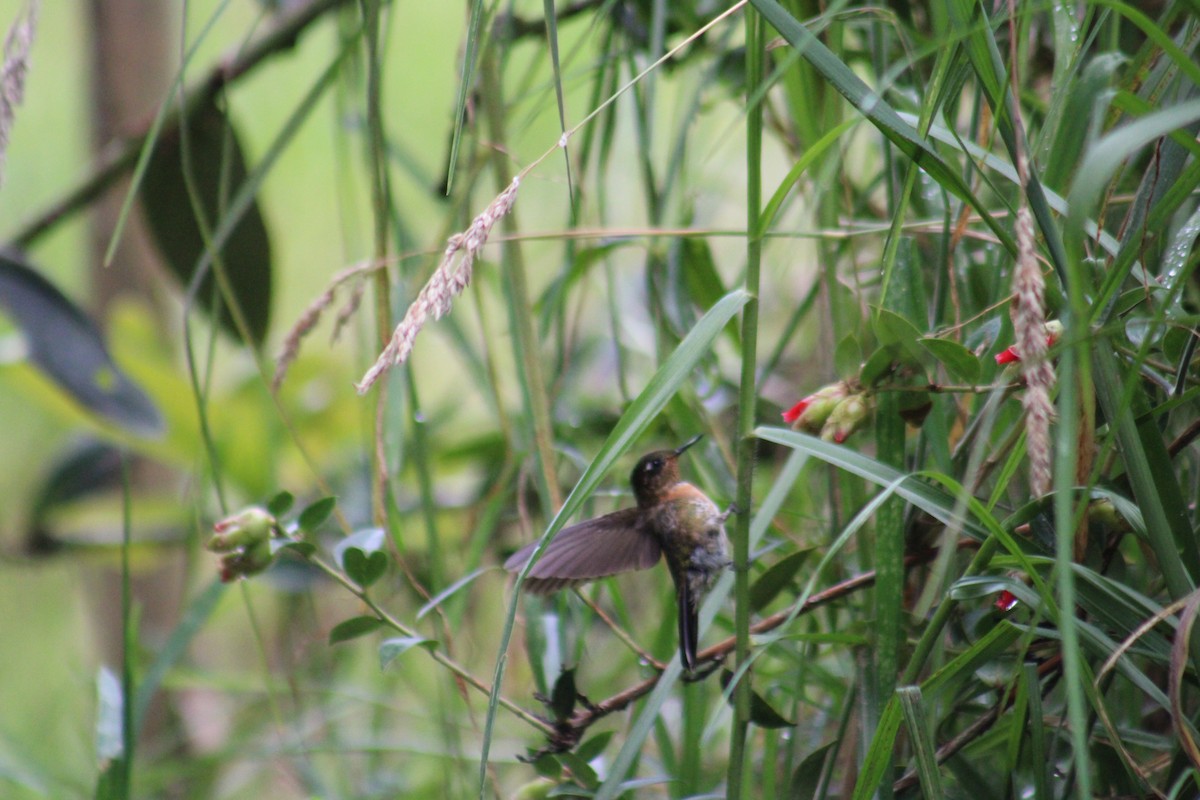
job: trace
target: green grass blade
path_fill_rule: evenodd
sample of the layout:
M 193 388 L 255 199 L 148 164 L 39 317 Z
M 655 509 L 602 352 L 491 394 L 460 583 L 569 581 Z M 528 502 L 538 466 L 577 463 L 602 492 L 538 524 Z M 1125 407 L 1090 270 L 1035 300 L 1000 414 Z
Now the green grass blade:
M 980 214 L 982 219 L 1010 252 L 1015 253 L 1015 243 L 1011 235 L 988 211 L 957 172 L 947 164 L 918 131 L 902 119 L 890 105 L 862 81 L 846 63 L 839 58 L 803 25 L 774 0 L 750 0 L 752 4 L 791 45 L 798 50 L 829 83 L 869 120 L 918 167 L 923 169 L 948 191 L 966 202 Z
M 915 755 L 917 772 L 926 797 L 936 798 L 945 797 L 936 752 L 936 748 L 930 728 L 920 687 L 914 686 L 903 686 L 896 690 Z
M 507 652 L 515 621 L 520 586 L 548 543 L 590 496 L 619 457 L 624 454 L 690 377 L 696 364 L 709 354 L 711 346 L 726 325 L 751 298 L 746 292 L 739 290 L 732 292 L 710 309 L 656 372 L 643 390 L 624 413 L 558 512 L 550 522 L 535 551 L 517 577 L 513 597 L 508 606 L 495 665 L 480 758 L 480 797 L 486 796 L 488 757 L 501 684 L 506 666 Z M 667 676 L 679 674 L 679 661 L 674 660 L 651 698 L 663 690 L 669 692 L 672 682 Z M 614 763 L 610 776 L 621 775 L 618 765 Z M 606 781 L 605 786 L 619 784 L 619 779 Z M 651 729 L 648 721 L 643 736 Z M 633 752 L 624 768 L 632 763 Z

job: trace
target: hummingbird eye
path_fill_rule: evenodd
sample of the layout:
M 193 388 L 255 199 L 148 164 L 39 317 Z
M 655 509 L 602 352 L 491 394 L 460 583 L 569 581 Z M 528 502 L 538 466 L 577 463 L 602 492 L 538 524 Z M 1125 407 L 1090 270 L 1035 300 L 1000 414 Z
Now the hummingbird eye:
M 648 473 L 655 473 L 661 470 L 663 464 L 662 460 L 657 458 L 647 462 L 644 469 Z

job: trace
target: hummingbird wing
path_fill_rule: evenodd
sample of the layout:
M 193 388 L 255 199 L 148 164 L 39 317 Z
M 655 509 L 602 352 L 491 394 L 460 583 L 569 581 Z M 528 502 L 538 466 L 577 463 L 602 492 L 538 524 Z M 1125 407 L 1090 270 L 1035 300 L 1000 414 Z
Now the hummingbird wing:
M 638 509 L 632 507 L 579 523 L 561 530 L 550 543 L 527 577 L 523 587 L 536 594 L 548 594 L 566 587 L 619 573 L 652 567 L 660 558 L 661 548 L 657 539 L 643 521 Z M 506 561 L 505 568 L 512 573 L 521 570 L 536 547 L 536 542 L 523 547 Z

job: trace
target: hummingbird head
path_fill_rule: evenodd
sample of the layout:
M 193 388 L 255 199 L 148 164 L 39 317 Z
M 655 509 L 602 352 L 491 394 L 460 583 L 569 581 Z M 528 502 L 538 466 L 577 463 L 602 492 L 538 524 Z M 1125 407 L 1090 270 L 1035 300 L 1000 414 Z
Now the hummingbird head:
M 646 508 L 654 505 L 668 489 L 679 482 L 680 478 L 678 464 L 679 457 L 689 448 L 702 438 L 702 434 L 694 437 L 676 449 L 656 451 L 641 457 L 630 476 L 630 481 L 639 507 Z

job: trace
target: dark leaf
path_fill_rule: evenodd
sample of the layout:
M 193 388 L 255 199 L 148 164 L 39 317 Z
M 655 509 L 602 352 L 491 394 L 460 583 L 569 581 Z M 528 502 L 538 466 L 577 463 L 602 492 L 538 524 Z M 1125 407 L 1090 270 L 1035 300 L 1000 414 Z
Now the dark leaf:
M 596 773 L 587 762 L 574 753 L 570 752 L 565 752 L 557 755 L 561 762 L 570 770 L 572 778 L 585 789 L 594 790 L 598 788 L 600 783 Z
M 66 452 L 56 457 L 49 474 L 42 483 L 31 506 L 27 549 L 30 554 L 43 555 L 57 551 L 63 544 L 48 528 L 47 516 L 61 506 L 92 494 L 107 491 L 119 486 L 121 469 L 119 450 L 111 444 L 92 439 L 88 439 L 69 447 Z
M 542 755 L 532 762 L 535 770 L 539 775 L 554 781 L 558 781 L 562 774 L 562 765 L 556 756 L 547 753 Z
M 774 564 L 759 577 L 750 588 L 750 607 L 753 613 L 760 611 L 772 602 L 779 593 L 794 584 L 796 574 L 810 555 L 812 549 L 803 549 L 790 554 Z
M 330 645 L 343 642 L 372 633 L 380 628 L 384 624 L 378 618 L 371 616 L 359 616 L 344 621 L 333 628 L 328 636 Z
M 157 436 L 163 432 L 163 421 L 154 404 L 114 363 L 100 332 L 87 316 L 55 287 L 18 256 L 10 252 L 0 255 L 0 306 L 21 331 L 28 349 L 28 359 L 80 404 L 89 410 L 130 431 L 143 436 Z
M 565 721 L 570 717 L 574 710 L 578 695 L 574 675 L 575 669 L 563 669 L 556 681 L 552 691 L 549 705 L 557 721 Z
M 367 588 L 379 579 L 387 569 L 388 557 L 387 553 L 383 551 L 376 551 L 368 554 L 356 547 L 349 547 L 342 553 L 342 562 L 347 575 L 362 587 Z
M 584 760 L 590 762 L 602 753 L 614 735 L 614 731 L 606 731 L 596 735 L 584 742 L 576 748 L 575 752 Z
M 149 161 L 139 193 L 150 231 L 168 267 L 185 287 L 191 285 L 206 250 L 205 237 L 218 227 L 230 200 L 248 176 L 244 155 L 229 119 L 212 99 L 190 111 L 185 131 L 175 130 L 163 135 Z M 270 239 L 258 204 L 251 204 L 232 230 L 220 254 L 220 262 L 229 281 L 232 294 L 245 319 L 253 345 L 261 345 L 268 330 L 272 279 Z M 212 266 L 200 278 L 195 296 L 197 307 L 209 312 L 216 296 L 217 319 L 224 330 L 236 337 L 240 335 L 224 297 L 218 297 Z M 189 179 L 198 199 L 204 228 L 198 222 L 189 191 Z M 186 136 L 187 167 L 184 160 L 183 132 Z
M 306 507 L 300 514 L 298 520 L 299 528 L 306 532 L 313 532 L 329 518 L 336 504 L 336 497 L 330 496 L 316 501 Z
M 792 773 L 790 786 L 786 796 L 792 800 L 807 800 L 818 797 L 817 792 L 820 786 L 820 780 L 827 762 L 832 754 L 836 752 L 836 746 L 838 742 L 834 741 L 821 746 L 810 752 Z
M 751 690 L 750 721 L 761 728 L 774 729 L 796 726 L 794 722 L 789 721 L 780 714 L 763 698 L 756 692 Z M 727 690 L 734 674 L 728 670 L 722 670 L 720 681 L 723 689 Z M 729 702 L 733 704 L 733 693 L 729 694 Z
M 276 517 L 280 517 L 292 508 L 295 498 L 289 491 L 281 491 L 269 500 L 267 507 L 269 512 Z

